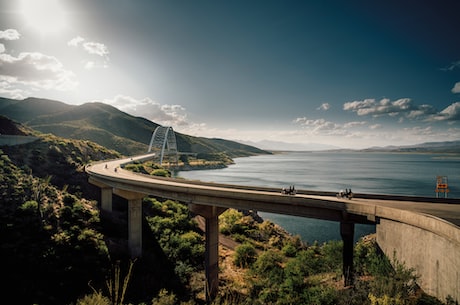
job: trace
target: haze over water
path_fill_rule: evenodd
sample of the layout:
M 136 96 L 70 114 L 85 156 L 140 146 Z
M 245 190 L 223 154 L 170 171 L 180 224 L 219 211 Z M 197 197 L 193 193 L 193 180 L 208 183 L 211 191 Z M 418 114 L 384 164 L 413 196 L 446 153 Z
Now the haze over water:
M 447 176 L 449 184 L 449 198 L 460 198 L 460 155 L 438 154 L 340 152 L 287 152 L 282 154 L 267 155 L 235 159 L 235 164 L 223 169 L 179 172 L 178 175 L 187 179 L 256 186 L 283 187 L 294 185 L 297 189 L 310 190 L 331 191 L 336 192 L 341 189 L 350 188 L 356 193 L 389 194 L 435 197 L 436 176 Z M 335 222 L 259 212 L 259 215 L 280 225 L 294 235 L 299 234 L 303 240 L 309 243 L 316 241 L 321 243 L 330 240 L 340 240 L 339 224 Z M 355 239 L 367 234 L 375 232 L 375 227 L 370 225 L 357 225 L 355 231 Z

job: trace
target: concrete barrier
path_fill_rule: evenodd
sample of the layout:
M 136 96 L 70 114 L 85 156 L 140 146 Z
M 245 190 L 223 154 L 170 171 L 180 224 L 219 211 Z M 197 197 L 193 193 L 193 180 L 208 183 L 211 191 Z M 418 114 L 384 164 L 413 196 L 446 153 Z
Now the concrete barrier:
M 452 297 L 455 301 L 460 301 L 460 243 L 458 239 L 460 230 L 455 226 L 442 220 L 424 215 L 419 215 L 412 213 L 411 217 L 414 221 L 410 224 L 391 219 L 380 219 L 376 227 L 377 237 L 377 243 L 390 260 L 394 258 L 409 268 L 414 268 L 416 273 L 419 277 L 417 284 L 428 294 L 436 297 L 440 300 L 445 301 L 448 296 Z M 431 223 L 432 230 L 425 226 L 421 227 L 416 224 L 418 217 L 419 223 Z

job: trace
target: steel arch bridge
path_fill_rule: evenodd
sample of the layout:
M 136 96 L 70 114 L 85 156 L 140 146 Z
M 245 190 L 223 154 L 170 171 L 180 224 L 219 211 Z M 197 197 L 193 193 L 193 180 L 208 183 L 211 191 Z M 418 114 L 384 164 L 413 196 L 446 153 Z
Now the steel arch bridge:
M 157 151 L 159 152 L 159 161 L 160 165 L 161 165 L 165 156 L 167 156 L 170 161 L 172 157 L 172 163 L 173 161 L 176 165 L 178 161 L 178 154 L 176 138 L 175 134 L 172 127 L 168 126 L 157 126 L 154 131 L 151 138 L 148 150 L 148 152 Z

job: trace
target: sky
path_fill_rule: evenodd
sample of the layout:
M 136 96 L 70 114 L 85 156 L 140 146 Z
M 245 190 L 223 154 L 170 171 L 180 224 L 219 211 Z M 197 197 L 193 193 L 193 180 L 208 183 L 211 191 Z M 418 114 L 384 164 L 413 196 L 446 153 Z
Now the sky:
M 456 0 L 399 1 L 360 1 L 234 0 L 230 1 L 214 0 L 0 0 L 0 96 L 18 99 L 33 97 L 52 99 L 75 105 L 91 102 L 108 103 L 134 116 L 141 116 L 189 135 L 251 142 L 270 141 L 302 144 L 309 147 L 317 144 L 348 148 L 364 148 L 373 146 L 406 145 L 426 142 L 460 140 L 460 2 Z

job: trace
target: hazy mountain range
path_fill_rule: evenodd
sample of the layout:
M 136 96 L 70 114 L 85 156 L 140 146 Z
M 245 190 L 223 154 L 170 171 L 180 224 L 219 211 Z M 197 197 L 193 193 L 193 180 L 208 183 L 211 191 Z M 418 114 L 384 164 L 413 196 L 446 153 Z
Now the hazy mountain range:
M 257 142 L 245 141 L 241 141 L 242 143 L 260 148 L 261 149 L 272 151 L 335 151 L 339 150 L 348 151 L 377 152 L 419 152 L 460 153 L 460 141 L 429 142 L 419 144 L 402 146 L 369 147 L 369 148 L 356 150 L 348 149 L 343 149 L 337 146 L 314 143 L 308 143 L 304 144 L 298 143 L 290 143 L 274 141 L 263 141 Z
M 112 106 L 101 103 L 87 103 L 80 105 L 71 105 L 52 100 L 35 98 L 27 98 L 23 100 L 17 100 L 5 98 L 0 98 L 0 114 L 35 130 L 45 133 L 50 133 L 65 138 L 85 140 L 90 140 L 103 146 L 117 151 L 125 155 L 132 155 L 146 152 L 153 132 L 158 125 L 154 122 L 141 117 L 136 117 L 123 112 Z M 270 153 L 258 148 L 232 141 L 199 137 L 194 137 L 176 132 L 178 150 L 182 152 L 190 152 L 206 154 L 217 154 L 224 153 L 231 158 Z
M 366 149 L 361 150 L 363 151 L 379 151 L 402 152 L 424 152 L 455 153 L 460 153 L 460 140 L 458 141 L 454 141 L 432 142 L 427 142 L 419 144 L 414 145 L 398 146 L 373 147 Z

